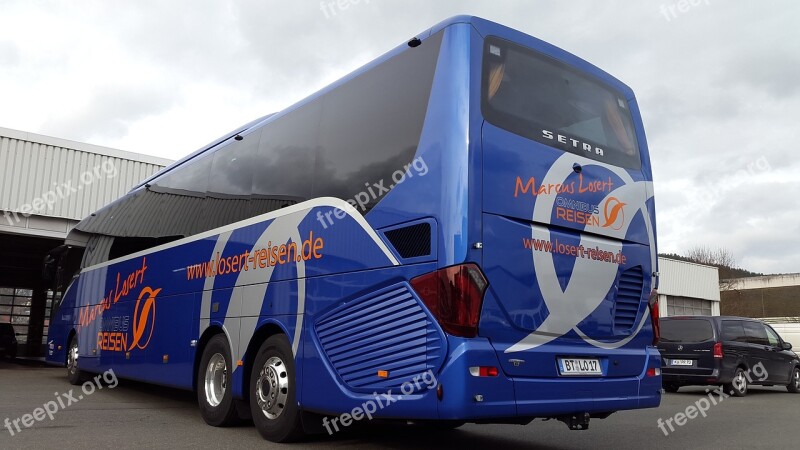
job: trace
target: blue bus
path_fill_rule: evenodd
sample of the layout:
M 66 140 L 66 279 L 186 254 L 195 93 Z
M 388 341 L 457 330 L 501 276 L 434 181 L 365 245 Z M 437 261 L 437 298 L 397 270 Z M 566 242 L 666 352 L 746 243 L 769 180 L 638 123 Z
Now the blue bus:
M 335 431 L 361 419 L 399 420 L 452 428 L 466 422 L 527 424 L 535 418 L 563 420 L 571 429 L 587 429 L 590 418 L 604 418 L 617 411 L 659 406 L 661 393 L 660 356 L 654 344 L 658 337 L 656 237 L 651 165 L 637 102 L 631 88 L 583 60 L 536 38 L 479 18 L 461 16 L 444 21 L 341 80 L 285 110 L 248 123 L 147 179 L 126 195 L 78 223 L 54 258 L 61 299 L 50 324 L 48 362 L 66 366 L 70 382 L 79 384 L 86 374 L 112 370 L 119 377 L 196 391 L 202 416 L 209 425 L 222 426 L 250 417 L 263 438 L 278 442 L 297 440 L 306 432 Z

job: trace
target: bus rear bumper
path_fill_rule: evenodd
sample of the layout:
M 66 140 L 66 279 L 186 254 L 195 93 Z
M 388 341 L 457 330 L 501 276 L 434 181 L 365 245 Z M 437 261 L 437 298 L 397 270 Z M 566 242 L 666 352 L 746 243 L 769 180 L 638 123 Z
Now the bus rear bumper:
M 647 367 L 660 367 L 660 357 L 657 351 L 648 351 L 648 363 L 639 376 L 618 378 L 514 378 L 506 376 L 500 368 L 496 376 L 473 376 L 470 372 L 471 367 L 500 367 L 495 350 L 488 341 L 481 339 L 450 339 L 450 345 L 454 349 L 439 376 L 438 382 L 442 389 L 442 399 L 438 402 L 439 418 L 444 420 L 507 421 L 513 418 L 542 418 L 584 413 L 601 416 L 615 411 L 655 407 L 659 406 L 661 397 L 661 376 L 647 376 Z

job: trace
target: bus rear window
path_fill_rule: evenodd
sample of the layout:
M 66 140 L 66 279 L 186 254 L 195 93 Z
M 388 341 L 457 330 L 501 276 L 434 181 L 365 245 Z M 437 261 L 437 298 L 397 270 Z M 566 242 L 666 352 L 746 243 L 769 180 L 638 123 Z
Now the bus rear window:
M 710 321 L 706 320 L 690 319 L 675 319 L 671 320 L 665 320 L 661 321 L 661 340 L 667 342 L 694 343 L 712 340 L 714 336 L 713 329 Z
M 544 144 L 610 164 L 630 168 L 641 168 L 637 142 L 627 101 L 621 94 L 580 72 L 558 61 L 508 41 L 491 37 L 486 39 L 483 64 L 482 110 L 485 118 L 494 125 Z

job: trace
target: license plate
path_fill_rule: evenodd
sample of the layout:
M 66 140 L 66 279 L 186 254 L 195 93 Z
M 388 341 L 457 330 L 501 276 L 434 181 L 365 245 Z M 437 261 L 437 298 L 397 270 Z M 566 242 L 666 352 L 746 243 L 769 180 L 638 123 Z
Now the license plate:
M 694 365 L 692 360 L 678 359 L 672 359 L 670 365 L 675 366 L 690 366 Z
M 602 375 L 602 370 L 598 359 L 576 358 L 558 358 L 559 368 L 561 375 Z

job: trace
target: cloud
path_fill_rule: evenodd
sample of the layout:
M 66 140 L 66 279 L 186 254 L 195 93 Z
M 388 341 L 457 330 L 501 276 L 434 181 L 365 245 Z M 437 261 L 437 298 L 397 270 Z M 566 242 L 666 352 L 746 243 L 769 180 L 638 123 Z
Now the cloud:
M 0 41 L 0 67 L 3 67 L 7 70 L 9 67 L 17 65 L 20 61 L 20 54 L 19 50 L 13 42 L 7 41 Z
M 800 109 L 800 55 L 797 51 L 794 18 L 800 16 L 800 3 L 787 0 L 764 3 L 712 0 L 666 18 L 662 9 L 679 5 L 671 1 L 517 0 L 497 1 L 349 0 L 342 2 L 251 0 L 224 2 L 211 0 L 162 2 L 157 0 L 88 2 L 76 7 L 67 1 L 4 1 L 0 7 L 0 125 L 177 159 L 250 119 L 285 108 L 448 17 L 459 14 L 474 14 L 508 25 L 565 49 L 604 69 L 633 88 L 642 111 L 655 174 L 660 250 L 682 252 L 696 243 L 732 249 L 745 268 L 765 272 L 800 272 L 800 261 L 787 243 L 797 234 L 800 215 L 793 207 L 800 192 L 794 177 L 800 166 L 795 150 Z M 769 170 L 750 170 L 760 161 L 768 162 Z
M 127 135 L 130 124 L 147 117 L 160 114 L 172 107 L 180 101 L 180 91 L 174 90 L 172 86 L 160 86 L 156 85 L 142 86 L 107 85 L 96 87 L 83 104 L 68 111 L 53 111 L 43 126 L 59 137 L 68 135 L 82 141 L 97 141 L 122 138 Z

